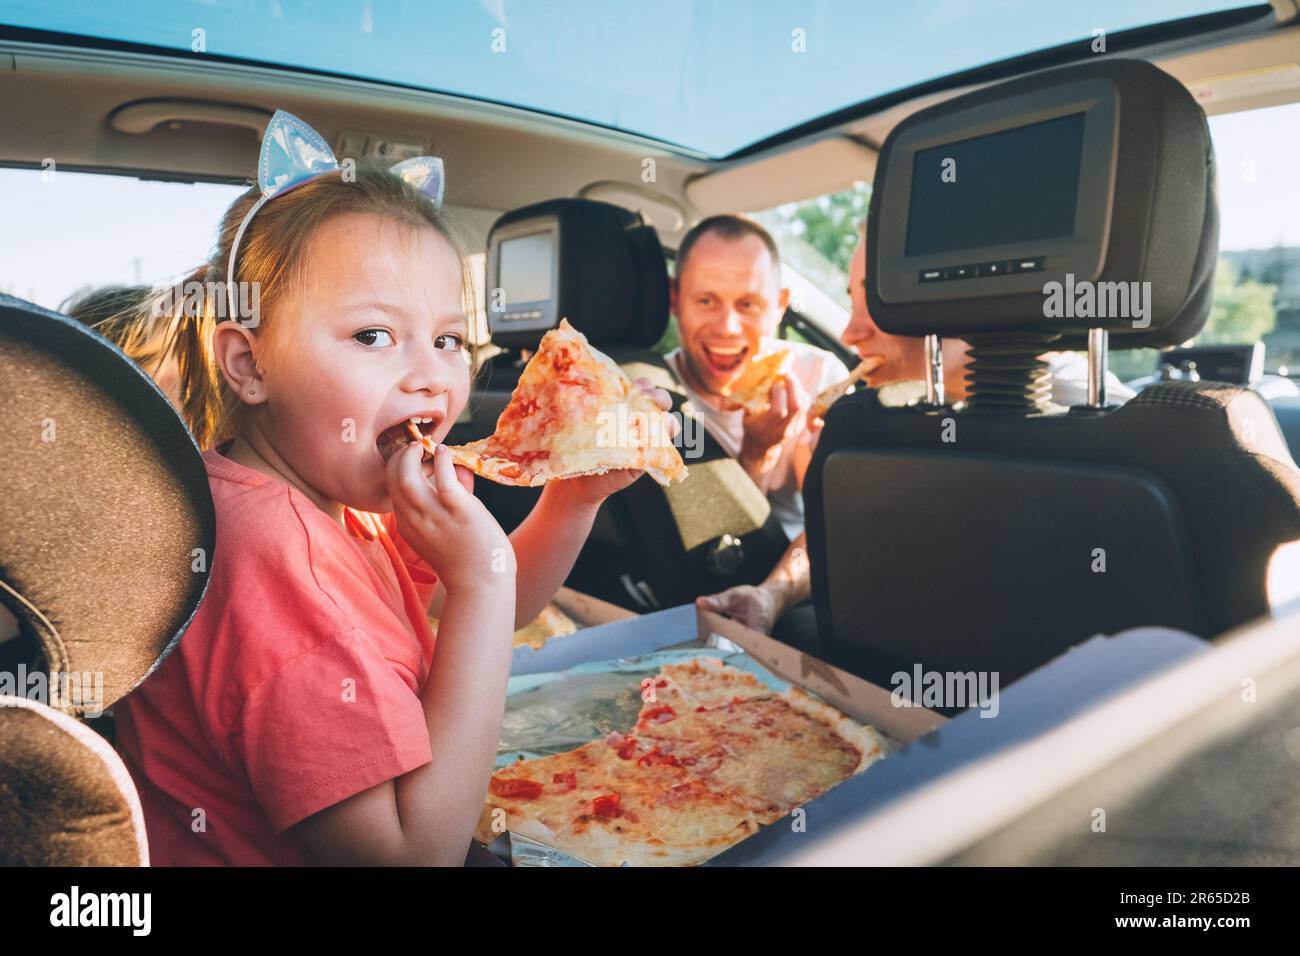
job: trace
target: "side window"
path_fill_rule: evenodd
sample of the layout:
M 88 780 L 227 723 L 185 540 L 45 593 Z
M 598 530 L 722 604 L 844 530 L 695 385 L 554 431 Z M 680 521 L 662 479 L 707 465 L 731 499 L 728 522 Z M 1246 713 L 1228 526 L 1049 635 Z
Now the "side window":
M 847 288 L 849 265 L 858 243 L 857 227 L 866 217 L 871 194 L 871 184 L 859 182 L 846 190 L 751 213 L 774 237 L 782 253 L 783 281 L 791 290 L 791 305 L 794 310 L 815 323 L 833 338 L 837 338 L 847 324 L 851 308 Z M 803 338 L 792 330 L 788 337 Z
M 1264 342 L 1266 372 L 1300 378 L 1300 178 L 1295 175 L 1295 130 L 1300 122 L 1300 103 L 1213 116 L 1208 121 L 1216 155 L 1218 200 L 1220 212 L 1220 249 L 1216 272 L 1212 313 L 1195 344 L 1250 344 Z M 1123 380 L 1152 374 L 1156 360 L 1155 351 L 1112 352 L 1110 365 Z
M 149 181 L 130 177 L 54 170 L 0 169 L 0 195 L 4 196 L 6 229 L 0 231 L 0 290 L 57 311 L 69 298 L 88 289 L 114 285 L 155 285 L 186 273 L 206 259 L 214 242 L 220 216 L 244 188 L 235 185 Z

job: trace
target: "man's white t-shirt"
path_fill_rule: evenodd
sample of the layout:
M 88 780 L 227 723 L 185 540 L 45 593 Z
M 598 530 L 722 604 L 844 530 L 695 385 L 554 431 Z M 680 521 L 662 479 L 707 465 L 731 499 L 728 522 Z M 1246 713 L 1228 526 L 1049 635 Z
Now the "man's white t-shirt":
M 784 441 L 779 459 L 758 483 L 791 541 L 804 530 L 803 500 L 797 477 L 796 461 L 802 458 L 806 463 L 819 435 L 807 429 L 806 416 L 802 416 L 792 425 Z M 689 385 L 680 365 L 684 361 L 680 347 L 665 356 L 665 360 L 683 386 L 698 418 L 731 457 L 739 457 L 744 435 L 742 410 L 728 411 L 718 407 L 720 399 L 698 393 Z M 850 371 L 834 354 L 803 342 L 786 342 L 794 352 L 791 372 L 799 381 L 811 401 L 824 389 L 847 378 Z
M 1067 407 L 1087 404 L 1088 366 L 1086 356 L 1077 352 L 1057 352 L 1051 354 L 1048 359 L 1051 381 L 1051 398 L 1054 403 Z M 1136 393 L 1121 383 L 1117 376 L 1108 370 L 1106 376 L 1106 399 L 1112 403 L 1123 403 L 1134 397 Z

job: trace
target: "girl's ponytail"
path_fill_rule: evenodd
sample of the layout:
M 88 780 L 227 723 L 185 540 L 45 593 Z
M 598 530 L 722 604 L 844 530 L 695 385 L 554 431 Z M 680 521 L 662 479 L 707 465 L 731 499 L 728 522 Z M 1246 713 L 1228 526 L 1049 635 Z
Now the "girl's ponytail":
M 222 392 L 219 373 L 211 349 L 215 312 L 206 290 L 210 289 L 212 268 L 206 262 L 154 297 L 150 305 L 155 321 L 168 323 L 172 329 L 172 353 L 177 362 L 180 411 L 200 449 L 205 450 L 220 442 Z

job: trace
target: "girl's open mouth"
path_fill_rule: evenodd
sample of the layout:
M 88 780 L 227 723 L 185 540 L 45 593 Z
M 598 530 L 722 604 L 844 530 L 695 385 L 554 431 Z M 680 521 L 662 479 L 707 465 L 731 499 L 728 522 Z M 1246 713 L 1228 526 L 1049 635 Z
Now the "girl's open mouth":
M 415 416 L 401 421 L 383 430 L 376 439 L 376 446 L 385 463 L 396 453 L 408 444 L 430 438 L 443 417 L 438 416 Z

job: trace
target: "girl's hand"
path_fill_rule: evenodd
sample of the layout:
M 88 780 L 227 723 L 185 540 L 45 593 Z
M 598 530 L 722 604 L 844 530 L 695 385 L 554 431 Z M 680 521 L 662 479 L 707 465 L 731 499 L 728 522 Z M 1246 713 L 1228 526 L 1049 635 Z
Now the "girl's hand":
M 454 465 L 450 451 L 442 444 L 437 445 L 431 465 L 431 479 L 424 470 L 422 446 L 413 442 L 389 458 L 386 472 L 400 536 L 431 566 L 449 593 L 493 584 L 508 584 L 513 592 L 516 566 L 514 553 L 508 537 L 484 505 L 472 493 L 473 474 Z
M 644 472 L 630 469 L 621 469 L 600 474 L 567 479 L 556 483 L 565 492 L 573 495 L 578 502 L 589 505 L 598 505 L 607 497 L 628 487 L 641 477 Z M 663 412 L 669 412 L 672 406 L 671 397 L 667 391 L 653 386 L 652 382 L 644 377 L 638 377 L 633 383 L 654 401 Z M 667 415 L 666 422 L 667 434 L 670 439 L 675 438 L 681 428 L 676 418 Z

